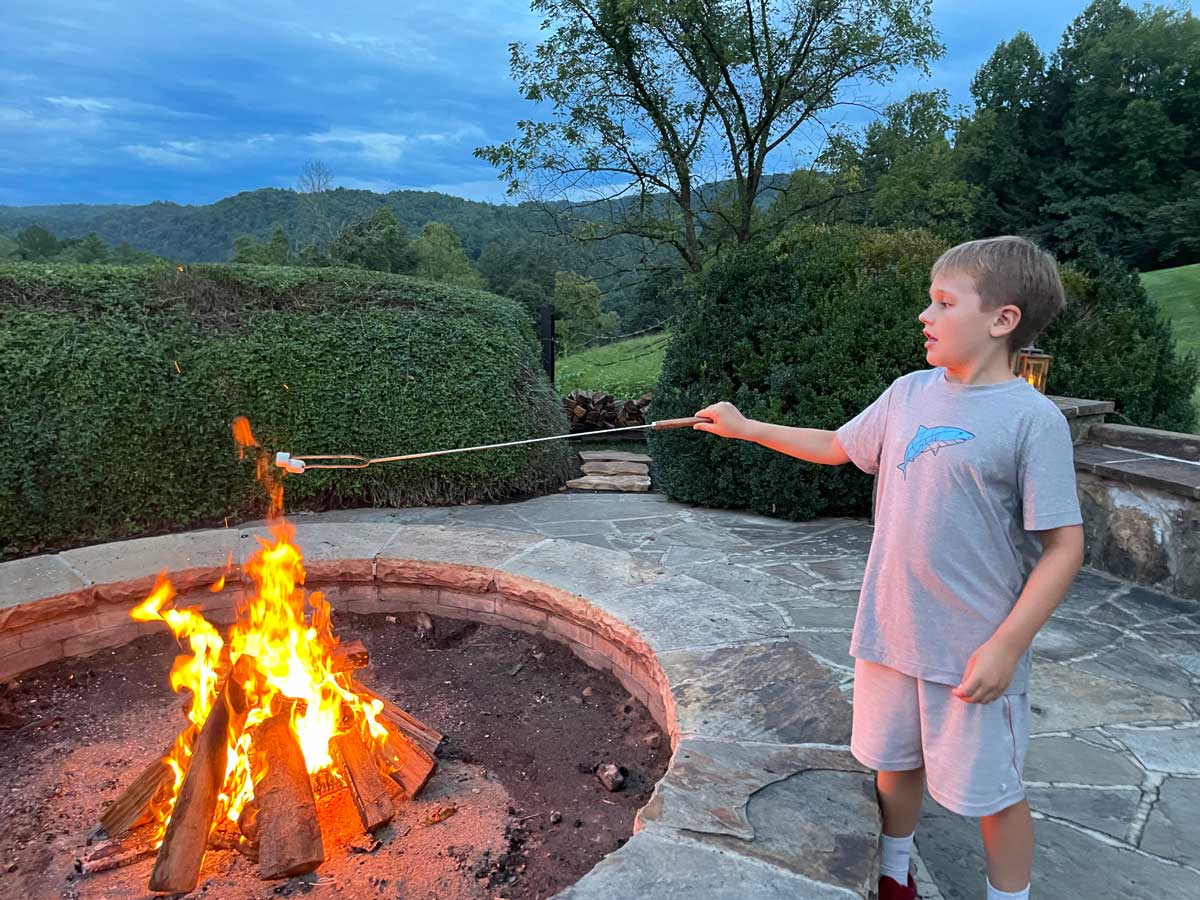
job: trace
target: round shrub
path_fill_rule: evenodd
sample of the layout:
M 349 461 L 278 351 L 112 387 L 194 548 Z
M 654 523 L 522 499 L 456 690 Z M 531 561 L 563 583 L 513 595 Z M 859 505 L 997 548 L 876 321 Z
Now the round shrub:
M 897 376 L 926 367 L 917 317 L 928 302 L 929 269 L 947 245 L 924 232 L 807 225 L 784 234 L 769 246 L 753 245 L 728 254 L 707 269 L 668 346 L 658 392 L 649 412 L 653 418 L 684 416 L 720 399 L 732 402 L 748 417 L 784 425 L 834 430 L 870 404 Z M 1188 431 L 1196 424 L 1191 398 L 1200 374 L 1195 356 L 1177 353 L 1169 328 L 1135 275 L 1113 261 L 1099 256 L 1062 267 L 1068 307 L 1037 342 L 1054 355 L 1047 393 L 1116 402 L 1118 411 L 1139 426 Z M 660 484 L 675 499 L 717 507 L 742 508 L 793 519 L 862 512 L 869 507 L 871 481 L 851 465 L 823 468 L 752 444 L 689 432 L 651 433 Z
M 509 441 L 567 432 L 560 402 L 540 369 L 540 350 L 527 319 L 516 304 L 498 296 L 361 270 L 209 265 L 175 269 L 0 266 L 0 439 L 7 453 L 0 475 L 0 553 L 9 556 L 262 514 L 266 500 L 255 479 L 255 454 L 240 459 L 229 426 L 236 415 L 247 415 L 264 451 L 288 450 L 294 454 L 352 453 L 370 457 Z M 551 443 L 374 466 L 361 471 L 319 472 L 284 478 L 286 508 L 311 510 L 349 506 L 447 504 L 500 499 L 557 488 L 570 474 L 566 443 Z
M 1187 432 L 1195 429 L 1197 413 L 1191 398 L 1200 377 L 1200 365 L 1194 353 L 1182 353 L 1174 342 L 1171 325 L 1145 290 L 1140 278 L 1116 259 L 1094 255 L 1064 267 L 1062 275 L 1068 298 L 1067 308 L 1036 343 L 1053 356 L 1047 392 L 1064 396 L 1115 401 L 1118 417 L 1141 427 Z
M 750 418 L 791 426 L 834 429 L 861 411 L 895 378 L 924 364 L 917 316 L 926 304 L 929 269 L 944 245 L 925 233 L 814 226 L 793 230 L 769 245 L 752 245 L 723 257 L 705 273 L 674 334 L 651 411 L 655 419 L 689 415 L 714 401 L 729 400 Z M 852 466 L 827 467 L 810 464 L 753 444 L 692 432 L 670 431 L 650 434 L 660 484 L 672 498 L 716 507 L 741 508 L 792 519 L 861 512 L 869 504 L 871 480 Z

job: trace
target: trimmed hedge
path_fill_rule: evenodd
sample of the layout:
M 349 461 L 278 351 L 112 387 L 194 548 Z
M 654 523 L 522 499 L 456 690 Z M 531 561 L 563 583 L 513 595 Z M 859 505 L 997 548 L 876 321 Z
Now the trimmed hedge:
M 704 273 L 697 293 L 675 330 L 649 417 L 656 419 L 689 415 L 714 401 L 729 400 L 750 418 L 786 425 L 833 430 L 863 410 L 898 376 L 926 366 L 917 317 L 928 302 L 929 269 L 947 245 L 924 232 L 806 225 L 786 233 L 769 246 L 752 245 L 723 257 Z M 1131 273 L 1112 262 L 1098 258 L 1084 268 L 1063 267 L 1069 308 L 1037 342 L 1055 354 L 1048 387 L 1049 393 L 1117 401 L 1118 410 L 1139 425 L 1187 431 L 1192 425 L 1190 397 L 1199 376 L 1195 357 L 1176 354 L 1169 328 Z M 806 463 L 748 442 L 725 440 L 693 432 L 662 432 L 649 435 L 660 485 L 674 499 L 722 508 L 741 508 L 795 520 L 827 514 L 860 514 L 869 508 L 871 480 L 851 465 L 830 468 Z
M 539 347 L 524 312 L 512 301 L 489 294 L 362 270 L 203 265 L 186 269 L 19 265 L 0 267 L 0 439 L 6 451 L 0 471 L 0 553 L 9 556 L 262 514 L 266 498 L 254 479 L 254 458 L 239 459 L 229 429 L 235 415 L 248 415 L 258 440 L 269 453 L 354 453 L 370 457 L 516 440 L 567 432 L 559 400 L 541 371 Z M 322 509 L 364 504 L 398 506 L 495 500 L 557 488 L 570 474 L 566 443 L 546 444 L 383 465 L 356 472 L 311 472 L 284 480 L 286 509 Z

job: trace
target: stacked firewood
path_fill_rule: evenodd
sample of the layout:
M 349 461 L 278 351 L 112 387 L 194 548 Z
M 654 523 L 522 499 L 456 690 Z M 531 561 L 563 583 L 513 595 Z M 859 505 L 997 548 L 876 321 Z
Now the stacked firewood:
M 336 647 L 333 669 L 345 689 L 381 702 L 379 717 L 387 733 L 386 745 L 369 748 L 352 723 L 331 741 L 338 777 L 324 785 L 309 776 L 298 740 L 291 726 L 292 711 L 286 702 L 255 730 L 252 739 L 257 750 L 254 796 L 236 823 L 213 821 L 225 774 L 228 753 L 245 726 L 250 703 L 245 687 L 259 678 L 253 658 L 241 656 L 227 678 L 202 730 L 188 736 L 192 753 L 149 882 L 151 892 L 185 893 L 194 890 L 206 849 L 236 849 L 257 861 L 263 879 L 283 878 L 314 871 L 324 860 L 324 849 L 316 812 L 316 796 L 348 789 L 365 831 L 371 833 L 389 822 L 396 813 L 393 798 L 414 799 L 437 767 L 434 756 L 443 736 L 354 679 L 353 671 L 369 664 L 366 648 L 356 641 Z M 90 838 L 108 838 L 86 857 L 76 861 L 76 870 L 87 875 L 130 863 L 155 852 L 141 826 L 149 821 L 151 802 L 174 782 L 171 769 L 161 757 L 150 764 L 101 817 Z
M 603 391 L 589 391 L 577 389 L 564 398 L 563 404 L 572 432 L 587 432 L 647 424 L 644 413 L 654 397 L 652 393 L 646 393 L 639 399 L 622 401 Z

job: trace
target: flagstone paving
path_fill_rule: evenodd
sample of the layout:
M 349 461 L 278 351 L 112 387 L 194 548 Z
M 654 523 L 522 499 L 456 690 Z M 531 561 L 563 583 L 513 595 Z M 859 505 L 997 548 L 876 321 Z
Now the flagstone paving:
M 377 559 L 379 566 L 346 567 L 347 577 L 387 579 L 385 559 L 433 560 L 489 568 L 579 594 L 644 638 L 665 673 L 677 714 L 674 758 L 630 841 L 560 896 L 572 900 L 627 897 L 786 898 L 867 897 L 874 878 L 878 822 L 870 776 L 848 754 L 852 672 L 848 641 L 872 532 L 862 519 L 825 519 L 799 523 L 674 503 L 659 495 L 570 493 L 509 504 L 399 510 L 365 510 L 294 516 L 306 555 L 336 575 L 339 559 Z M 1034 880 L 1038 898 L 1197 900 L 1200 888 L 1200 606 L 1084 570 L 1034 646 L 1033 736 L 1025 773 L 1038 847 Z M 977 824 L 943 810 L 927 798 L 918 836 L 917 876 L 923 898 L 983 898 L 984 860 Z M 0 596 L 0 607 L 18 602 L 45 572 L 50 592 L 71 589 L 74 579 L 93 585 L 111 558 L 91 547 L 86 565 L 67 554 L 0 565 L 0 585 L 10 574 L 15 597 Z M 140 542 L 112 545 L 112 558 L 128 561 L 152 551 Z M 252 548 L 255 528 L 246 526 L 236 541 Z
M 1033 731 L 1025 775 L 1038 845 L 1034 881 L 1038 898 L 1196 900 L 1200 893 L 1200 606 L 1084 569 L 1034 646 Z M 839 687 L 848 692 L 852 674 L 848 640 L 872 530 L 864 520 L 834 519 L 792 523 L 745 513 L 689 507 L 656 495 L 575 495 L 545 497 L 513 505 L 325 514 L 351 521 L 437 521 L 541 532 L 558 538 L 628 552 L 641 562 L 711 586 L 722 618 L 741 611 L 741 620 L 727 625 L 731 640 L 750 641 L 765 616 L 779 616 L 789 639 L 840 676 Z M 983 898 L 983 848 L 976 823 L 943 810 L 928 798 L 917 836 L 922 897 Z M 692 823 L 679 828 L 696 845 L 677 861 L 678 870 L 689 869 L 701 848 L 736 847 L 759 809 L 753 803 L 738 807 L 738 825 L 724 831 Z M 746 737 L 769 741 L 771 753 L 802 739 L 805 711 L 799 708 L 787 716 L 775 709 L 775 731 Z M 693 658 L 687 690 L 709 690 L 739 670 L 728 661 Z M 730 896 L 804 896 L 765 878 L 762 889 L 731 887 Z M 786 830 L 786 789 L 762 800 L 774 808 L 762 816 Z M 747 728 L 734 709 L 720 710 L 716 730 Z M 590 897 L 586 878 L 565 896 Z M 749 782 L 760 764 L 747 757 L 743 763 Z M 768 686 L 754 692 L 765 709 L 770 707 Z M 770 850 L 745 854 L 771 862 Z M 661 896 L 687 896 L 683 881 L 678 892 L 664 891 Z M 761 797 L 763 791 L 743 788 L 741 796 Z M 663 660 L 670 676 L 670 653 Z

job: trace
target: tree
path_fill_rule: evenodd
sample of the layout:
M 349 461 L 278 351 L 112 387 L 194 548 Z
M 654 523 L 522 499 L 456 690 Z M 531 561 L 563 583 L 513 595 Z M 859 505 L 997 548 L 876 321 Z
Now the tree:
M 520 281 L 539 286 L 547 297 L 552 290 L 555 268 L 553 261 L 556 255 L 546 241 L 533 237 L 507 235 L 488 242 L 484 247 L 477 262 L 477 268 L 485 280 L 489 290 L 505 296 L 513 296 L 512 289 Z
M 438 222 L 429 222 L 412 244 L 414 267 L 413 272 L 416 276 L 434 281 L 438 281 L 461 287 L 484 289 L 484 280 L 471 264 L 457 235 L 447 226 Z
M 614 332 L 617 320 L 615 314 L 602 311 L 602 294 L 595 282 L 573 272 L 556 272 L 554 278 L 553 302 L 556 313 L 556 339 L 559 352 L 565 354 L 579 350 L 590 338 Z
M 31 225 L 17 234 L 17 253 L 20 259 L 30 261 L 35 261 L 48 259 L 56 255 L 60 249 L 60 243 L 54 235 L 39 225 Z
M 304 161 L 297 184 L 297 189 L 301 196 L 302 213 L 319 247 L 328 245 L 336 235 L 328 194 L 333 189 L 333 172 L 324 161 L 311 159 Z
M 233 262 L 267 265 L 286 265 L 291 261 L 290 243 L 287 233 L 281 226 L 275 226 L 269 241 L 261 241 L 254 235 L 242 235 L 235 239 Z
M 393 273 L 408 273 L 412 271 L 415 263 L 408 235 L 398 222 L 390 209 L 381 205 L 369 217 L 343 227 L 330 248 L 330 255 L 337 264 Z
M 870 193 L 865 223 L 879 226 L 925 228 L 944 238 L 958 241 L 969 236 L 978 188 L 964 180 L 947 135 L 951 122 L 946 91 L 916 92 L 904 100 L 886 107 L 884 120 L 875 122 L 868 127 L 861 159 L 862 183 Z
M 904 66 L 927 72 L 929 62 L 943 53 L 930 20 L 930 0 L 763 0 L 756 4 L 724 0 L 533 0 L 530 8 L 544 16 L 548 36 L 531 52 L 518 43 L 511 46 L 511 72 L 526 100 L 552 104 L 552 121 L 518 121 L 519 136 L 505 143 L 476 149 L 476 155 L 497 167 L 511 195 L 526 191 L 543 198 L 572 198 L 588 190 L 598 199 L 623 201 L 583 221 L 579 235 L 587 240 L 626 233 L 675 248 L 691 272 L 699 272 L 710 249 L 701 242 L 699 225 L 704 214 L 718 217 L 737 243 L 749 242 L 756 234 L 756 202 L 766 189 L 766 160 L 809 127 L 828 128 L 828 113 L 847 102 L 842 93 L 853 84 L 884 83 Z M 734 182 L 730 204 L 709 208 L 700 189 L 705 180 L 731 176 Z
M 1021 31 L 1009 41 L 1001 43 L 973 78 L 971 90 L 975 103 L 975 114 L 958 122 L 955 151 L 967 179 L 980 188 L 975 201 L 975 226 L 979 234 L 1004 234 L 1026 231 L 1036 224 L 1043 201 L 1041 177 L 1061 155 L 1053 138 L 1054 126 L 1049 117 L 1045 59 L 1030 35 Z
M 108 255 L 108 248 L 96 233 L 92 232 L 85 236 L 75 249 L 76 259 L 81 263 L 97 263 L 105 261 Z

